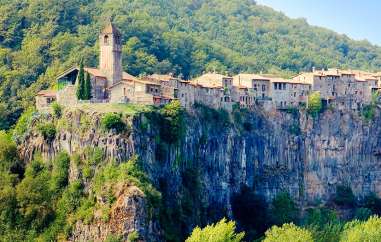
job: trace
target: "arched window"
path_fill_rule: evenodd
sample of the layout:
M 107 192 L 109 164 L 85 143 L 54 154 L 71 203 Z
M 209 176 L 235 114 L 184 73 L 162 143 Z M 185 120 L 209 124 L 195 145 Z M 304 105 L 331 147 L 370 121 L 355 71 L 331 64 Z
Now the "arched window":
M 108 44 L 109 42 L 109 37 L 110 36 L 106 35 L 104 37 L 104 44 Z

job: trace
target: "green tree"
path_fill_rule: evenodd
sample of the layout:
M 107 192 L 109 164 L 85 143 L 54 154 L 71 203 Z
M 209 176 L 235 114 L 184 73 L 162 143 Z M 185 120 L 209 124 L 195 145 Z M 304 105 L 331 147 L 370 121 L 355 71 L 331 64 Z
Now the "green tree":
M 264 242 L 312 242 L 314 241 L 312 235 L 312 233 L 306 229 L 301 228 L 291 223 L 292 224 L 284 224 L 282 227 L 274 226 L 265 233 L 265 237 Z
M 195 228 L 191 234 L 186 240 L 186 242 L 238 242 L 242 241 L 245 234 L 244 232 L 238 233 L 235 232 L 236 227 L 234 221 L 228 221 L 224 218 L 215 224 L 209 225 L 202 229 L 198 227 Z
M 76 93 L 78 100 L 85 100 L 85 81 L 83 61 L 80 62 L 80 67 L 77 80 L 78 81 L 77 85 L 77 89 Z
M 308 100 L 307 109 L 310 114 L 314 116 L 316 116 L 320 111 L 321 113 L 322 107 L 322 102 L 321 97 L 319 92 L 313 92 L 308 96 Z
M 285 223 L 296 222 L 298 221 L 299 211 L 295 203 L 287 192 L 283 192 L 276 195 L 272 202 L 271 207 L 270 213 L 272 218 L 272 222 L 277 225 L 281 225 Z
M 378 216 L 374 216 L 365 221 L 366 222 L 354 221 L 350 222 L 346 224 L 340 240 L 342 242 L 352 242 L 375 241 L 381 241 L 381 218 L 377 217 Z
M 0 172 L 4 171 L 6 172 L 11 171 L 11 168 L 16 166 L 18 161 L 18 156 L 16 144 L 14 142 L 11 138 L 11 136 L 3 131 L 0 130 Z
M 52 193 L 49 186 L 50 176 L 49 172 L 42 163 L 40 160 L 35 160 L 27 167 L 24 178 L 16 187 L 16 196 L 19 208 L 19 211 L 23 218 L 26 224 L 30 226 L 30 228 L 37 230 L 37 231 L 41 229 L 49 222 L 53 215 L 53 210 L 51 201 Z
M 90 100 L 92 98 L 91 93 L 91 78 L 89 73 L 87 71 L 86 76 L 84 88 L 84 99 L 86 100 Z

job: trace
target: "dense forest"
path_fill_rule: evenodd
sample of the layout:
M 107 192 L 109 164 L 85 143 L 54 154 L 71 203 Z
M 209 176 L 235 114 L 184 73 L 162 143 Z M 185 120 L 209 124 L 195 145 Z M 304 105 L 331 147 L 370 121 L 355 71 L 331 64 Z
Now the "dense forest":
M 110 17 L 123 32 L 123 62 L 125 70 L 134 75 L 157 72 L 162 73 L 172 72 L 185 78 L 191 78 L 209 70 L 232 73 L 243 72 L 268 72 L 289 75 L 304 70 L 309 70 L 314 66 L 318 68 L 333 66 L 367 69 L 378 69 L 381 65 L 381 48 L 364 41 L 353 41 L 344 35 L 340 35 L 326 29 L 310 26 L 304 19 L 290 19 L 283 14 L 264 6 L 258 5 L 252 0 L 131 0 L 127 1 L 115 0 L 0 0 L 0 129 L 8 129 L 28 106 L 33 105 L 34 96 L 37 91 L 52 85 L 55 76 L 67 67 L 77 64 L 82 58 L 87 66 L 97 66 L 97 48 L 98 32 Z

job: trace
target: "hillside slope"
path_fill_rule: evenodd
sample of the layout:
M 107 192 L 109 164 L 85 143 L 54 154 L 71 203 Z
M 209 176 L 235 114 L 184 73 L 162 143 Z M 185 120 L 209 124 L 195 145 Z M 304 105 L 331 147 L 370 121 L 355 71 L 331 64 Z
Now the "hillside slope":
M 329 66 L 368 69 L 379 69 L 381 65 L 381 48 L 364 41 L 354 41 L 344 36 L 325 29 L 311 26 L 301 19 L 292 19 L 267 7 L 258 5 L 252 0 L 131 0 L 127 1 L 113 0 L 104 1 L 96 0 L 19 0 L 9 1 L 3 0 L 0 9 L 0 129 L 7 129 L 13 124 L 23 110 L 33 104 L 35 92 L 52 84 L 54 78 L 59 72 L 83 59 L 87 65 L 97 66 L 97 33 L 110 15 L 123 34 L 123 61 L 125 70 L 135 75 L 156 72 L 172 72 L 188 78 L 198 75 L 206 70 L 228 71 L 232 73 L 243 72 L 270 72 L 290 75 L 302 70 L 307 70 L 314 66 L 318 68 Z

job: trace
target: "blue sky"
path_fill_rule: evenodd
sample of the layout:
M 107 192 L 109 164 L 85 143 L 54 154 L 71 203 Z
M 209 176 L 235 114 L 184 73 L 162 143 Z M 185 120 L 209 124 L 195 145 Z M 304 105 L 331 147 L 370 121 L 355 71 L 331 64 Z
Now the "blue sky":
M 327 28 L 346 35 L 357 40 L 362 40 L 366 39 L 373 43 L 381 46 L 381 0 L 257 0 L 258 4 L 266 5 L 284 13 L 288 16 L 294 18 L 305 18 L 310 24 Z

